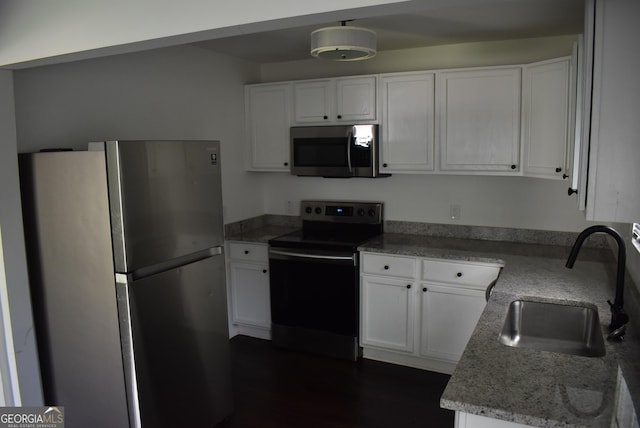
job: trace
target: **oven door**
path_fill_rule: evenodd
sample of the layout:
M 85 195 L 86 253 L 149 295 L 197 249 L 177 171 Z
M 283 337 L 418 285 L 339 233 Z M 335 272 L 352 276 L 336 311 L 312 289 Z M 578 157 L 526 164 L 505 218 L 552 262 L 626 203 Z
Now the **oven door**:
M 275 345 L 293 349 L 303 350 L 321 354 L 356 360 L 360 353 L 358 345 L 359 307 L 359 289 L 358 252 L 344 252 L 296 249 L 271 247 L 269 253 L 272 325 L 272 340 Z

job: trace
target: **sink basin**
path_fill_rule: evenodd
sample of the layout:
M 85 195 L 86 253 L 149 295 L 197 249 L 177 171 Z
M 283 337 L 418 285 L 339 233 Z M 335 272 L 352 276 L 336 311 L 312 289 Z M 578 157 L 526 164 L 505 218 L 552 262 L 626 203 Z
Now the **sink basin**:
M 577 306 L 521 300 L 517 300 L 510 303 L 506 320 L 498 340 L 505 345 L 513 347 L 523 347 L 546 351 L 589 357 L 600 357 L 605 355 L 605 348 L 598 315 L 597 309 L 585 306 Z

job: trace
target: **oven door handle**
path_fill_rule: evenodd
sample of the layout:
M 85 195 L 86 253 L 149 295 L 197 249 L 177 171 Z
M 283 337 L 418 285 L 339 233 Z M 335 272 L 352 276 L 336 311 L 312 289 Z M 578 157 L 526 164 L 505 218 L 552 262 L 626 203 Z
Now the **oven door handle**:
M 268 254 L 271 255 L 280 256 L 282 258 L 294 258 L 309 259 L 326 261 L 335 262 L 348 262 L 351 264 L 352 262 L 355 267 L 357 264 L 357 253 L 353 253 L 349 255 L 339 255 L 327 253 L 328 254 L 314 253 L 306 253 L 287 251 L 282 250 L 270 249 Z

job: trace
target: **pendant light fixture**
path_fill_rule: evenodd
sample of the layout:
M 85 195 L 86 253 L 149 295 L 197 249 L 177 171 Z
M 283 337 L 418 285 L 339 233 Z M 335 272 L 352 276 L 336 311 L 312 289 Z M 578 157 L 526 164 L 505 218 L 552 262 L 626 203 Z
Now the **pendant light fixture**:
M 342 21 L 340 26 L 327 27 L 316 30 L 311 33 L 311 48 L 310 52 L 313 57 L 337 61 L 352 61 L 368 59 L 376 56 L 376 33 L 369 29 L 358 27 L 346 27 L 346 21 Z

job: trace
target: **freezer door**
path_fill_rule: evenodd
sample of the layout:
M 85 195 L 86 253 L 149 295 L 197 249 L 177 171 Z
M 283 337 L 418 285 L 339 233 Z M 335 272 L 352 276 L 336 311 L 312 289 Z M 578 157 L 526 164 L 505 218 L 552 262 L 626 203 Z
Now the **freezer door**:
M 126 275 L 116 275 L 118 302 L 125 368 L 130 404 L 132 427 L 212 427 L 230 414 L 232 397 L 230 370 L 230 349 L 228 332 L 224 266 L 224 256 L 220 254 L 180 267 L 131 282 L 127 282 Z
M 108 141 L 105 145 L 107 163 L 114 257 L 116 272 L 130 272 L 140 268 L 223 244 L 223 230 L 220 171 L 220 148 L 218 142 L 208 141 Z

